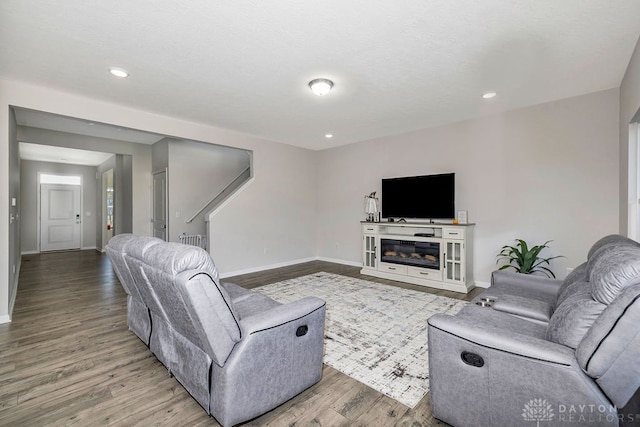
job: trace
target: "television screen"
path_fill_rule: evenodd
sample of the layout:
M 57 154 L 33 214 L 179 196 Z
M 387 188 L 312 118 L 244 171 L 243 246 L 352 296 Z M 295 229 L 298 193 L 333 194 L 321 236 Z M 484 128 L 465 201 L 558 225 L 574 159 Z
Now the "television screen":
M 455 217 L 455 173 L 408 177 L 382 179 L 381 212 L 383 217 L 388 218 L 423 219 L 449 219 Z

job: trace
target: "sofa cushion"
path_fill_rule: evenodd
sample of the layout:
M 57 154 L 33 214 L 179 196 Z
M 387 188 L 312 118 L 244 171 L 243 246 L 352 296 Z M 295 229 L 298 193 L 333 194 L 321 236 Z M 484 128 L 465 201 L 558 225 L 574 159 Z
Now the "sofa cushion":
M 585 277 L 581 280 L 577 280 L 570 283 L 566 286 L 563 285 L 562 291 L 560 292 L 556 301 L 554 311 L 569 297 L 578 293 L 583 293 L 591 296 L 591 285 Z
M 258 292 L 253 292 L 245 298 L 242 298 L 238 301 L 234 301 L 234 305 L 241 319 L 243 319 L 262 312 L 267 311 L 282 304 L 273 300 L 265 295 Z
M 596 259 L 591 269 L 589 279 L 592 285 L 592 295 L 594 299 L 604 304 L 610 304 L 625 288 L 640 283 L 640 248 L 629 246 L 617 246 L 610 247 Z
M 552 301 L 547 301 L 514 295 L 503 294 L 493 302 L 493 310 L 504 312 L 518 316 L 541 321 L 548 322 L 553 312 L 554 305 Z
M 595 321 L 606 307 L 606 305 L 594 300 L 589 292 L 581 291 L 568 296 L 556 309 L 550 319 L 547 329 L 546 338 L 551 341 L 576 349 Z M 581 289 L 589 290 L 589 284 L 584 284 Z
M 573 291 L 576 287 L 575 283 L 583 283 L 587 282 L 587 262 L 584 262 L 577 267 L 572 270 L 566 277 L 563 282 L 558 292 L 557 298 L 554 307 L 554 309 L 558 307 L 563 300 L 568 296 L 573 293 Z

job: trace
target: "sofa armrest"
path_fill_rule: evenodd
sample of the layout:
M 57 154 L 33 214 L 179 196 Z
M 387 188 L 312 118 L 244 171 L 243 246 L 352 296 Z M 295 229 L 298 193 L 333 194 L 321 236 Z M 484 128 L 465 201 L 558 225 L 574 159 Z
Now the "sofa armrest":
M 316 297 L 306 297 L 301 299 L 285 304 L 273 308 L 242 319 L 240 323 L 243 332 L 243 336 L 254 334 L 263 331 L 272 329 L 306 316 L 326 306 L 326 301 Z
M 428 321 L 429 327 L 437 329 L 478 345 L 511 354 L 543 361 L 570 366 L 577 366 L 575 352 L 568 347 L 539 338 L 521 334 L 494 326 L 484 325 L 473 323 L 467 319 L 462 319 L 458 317 L 442 314 L 437 314 L 430 317 Z
M 322 376 L 323 345 L 326 302 L 316 297 L 306 297 L 299 300 L 270 309 L 242 319 L 240 323 L 242 330 L 242 340 L 236 345 L 224 367 L 214 365 L 211 374 L 211 412 L 222 425 L 235 425 L 271 410 L 319 381 Z
M 542 276 L 523 274 L 511 271 L 501 270 L 492 271 L 491 285 L 501 289 L 519 289 L 527 291 L 533 291 L 552 296 L 557 296 L 563 281 L 559 279 L 553 279 Z

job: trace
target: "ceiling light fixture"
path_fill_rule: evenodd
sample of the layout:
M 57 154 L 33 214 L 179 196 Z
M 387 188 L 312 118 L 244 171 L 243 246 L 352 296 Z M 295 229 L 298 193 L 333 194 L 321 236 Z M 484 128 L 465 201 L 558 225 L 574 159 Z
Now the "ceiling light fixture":
M 329 139 L 332 138 L 333 138 L 333 134 L 329 133 L 327 133 L 326 135 L 325 133 L 325 138 Z
M 330 80 L 322 78 L 318 78 L 313 80 L 309 82 L 309 86 L 312 92 L 318 96 L 323 96 L 327 94 L 331 90 L 333 86 L 333 82 Z
M 109 70 L 110 73 L 114 76 L 121 78 L 125 78 L 129 76 L 129 73 L 125 70 L 121 68 L 114 67 L 110 67 Z
M 482 98 L 486 99 L 490 99 L 495 97 L 498 94 L 495 92 L 487 92 L 482 95 Z

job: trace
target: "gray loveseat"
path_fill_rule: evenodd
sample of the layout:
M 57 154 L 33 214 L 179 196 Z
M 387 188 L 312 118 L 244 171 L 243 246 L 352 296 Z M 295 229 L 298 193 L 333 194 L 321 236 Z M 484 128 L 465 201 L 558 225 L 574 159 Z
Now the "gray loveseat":
M 432 412 L 435 417 L 455 426 L 499 426 L 524 425 L 565 426 L 588 425 L 640 425 L 640 415 L 636 412 L 640 384 L 640 244 L 620 235 L 610 235 L 596 242 L 589 251 L 586 262 L 573 270 L 564 281 L 503 271 L 494 271 L 491 286 L 454 316 L 438 314 L 429 319 L 429 365 Z
M 202 407 L 224 426 L 231 426 L 256 417 L 278 406 L 319 381 L 322 375 L 325 301 L 310 296 L 288 304 L 281 304 L 258 292 L 248 290 L 231 283 L 221 283 L 215 266 L 208 253 L 199 247 L 164 242 L 155 238 L 123 234 L 112 237 L 106 249 L 118 277 L 128 296 L 128 326 L 149 348 Z

